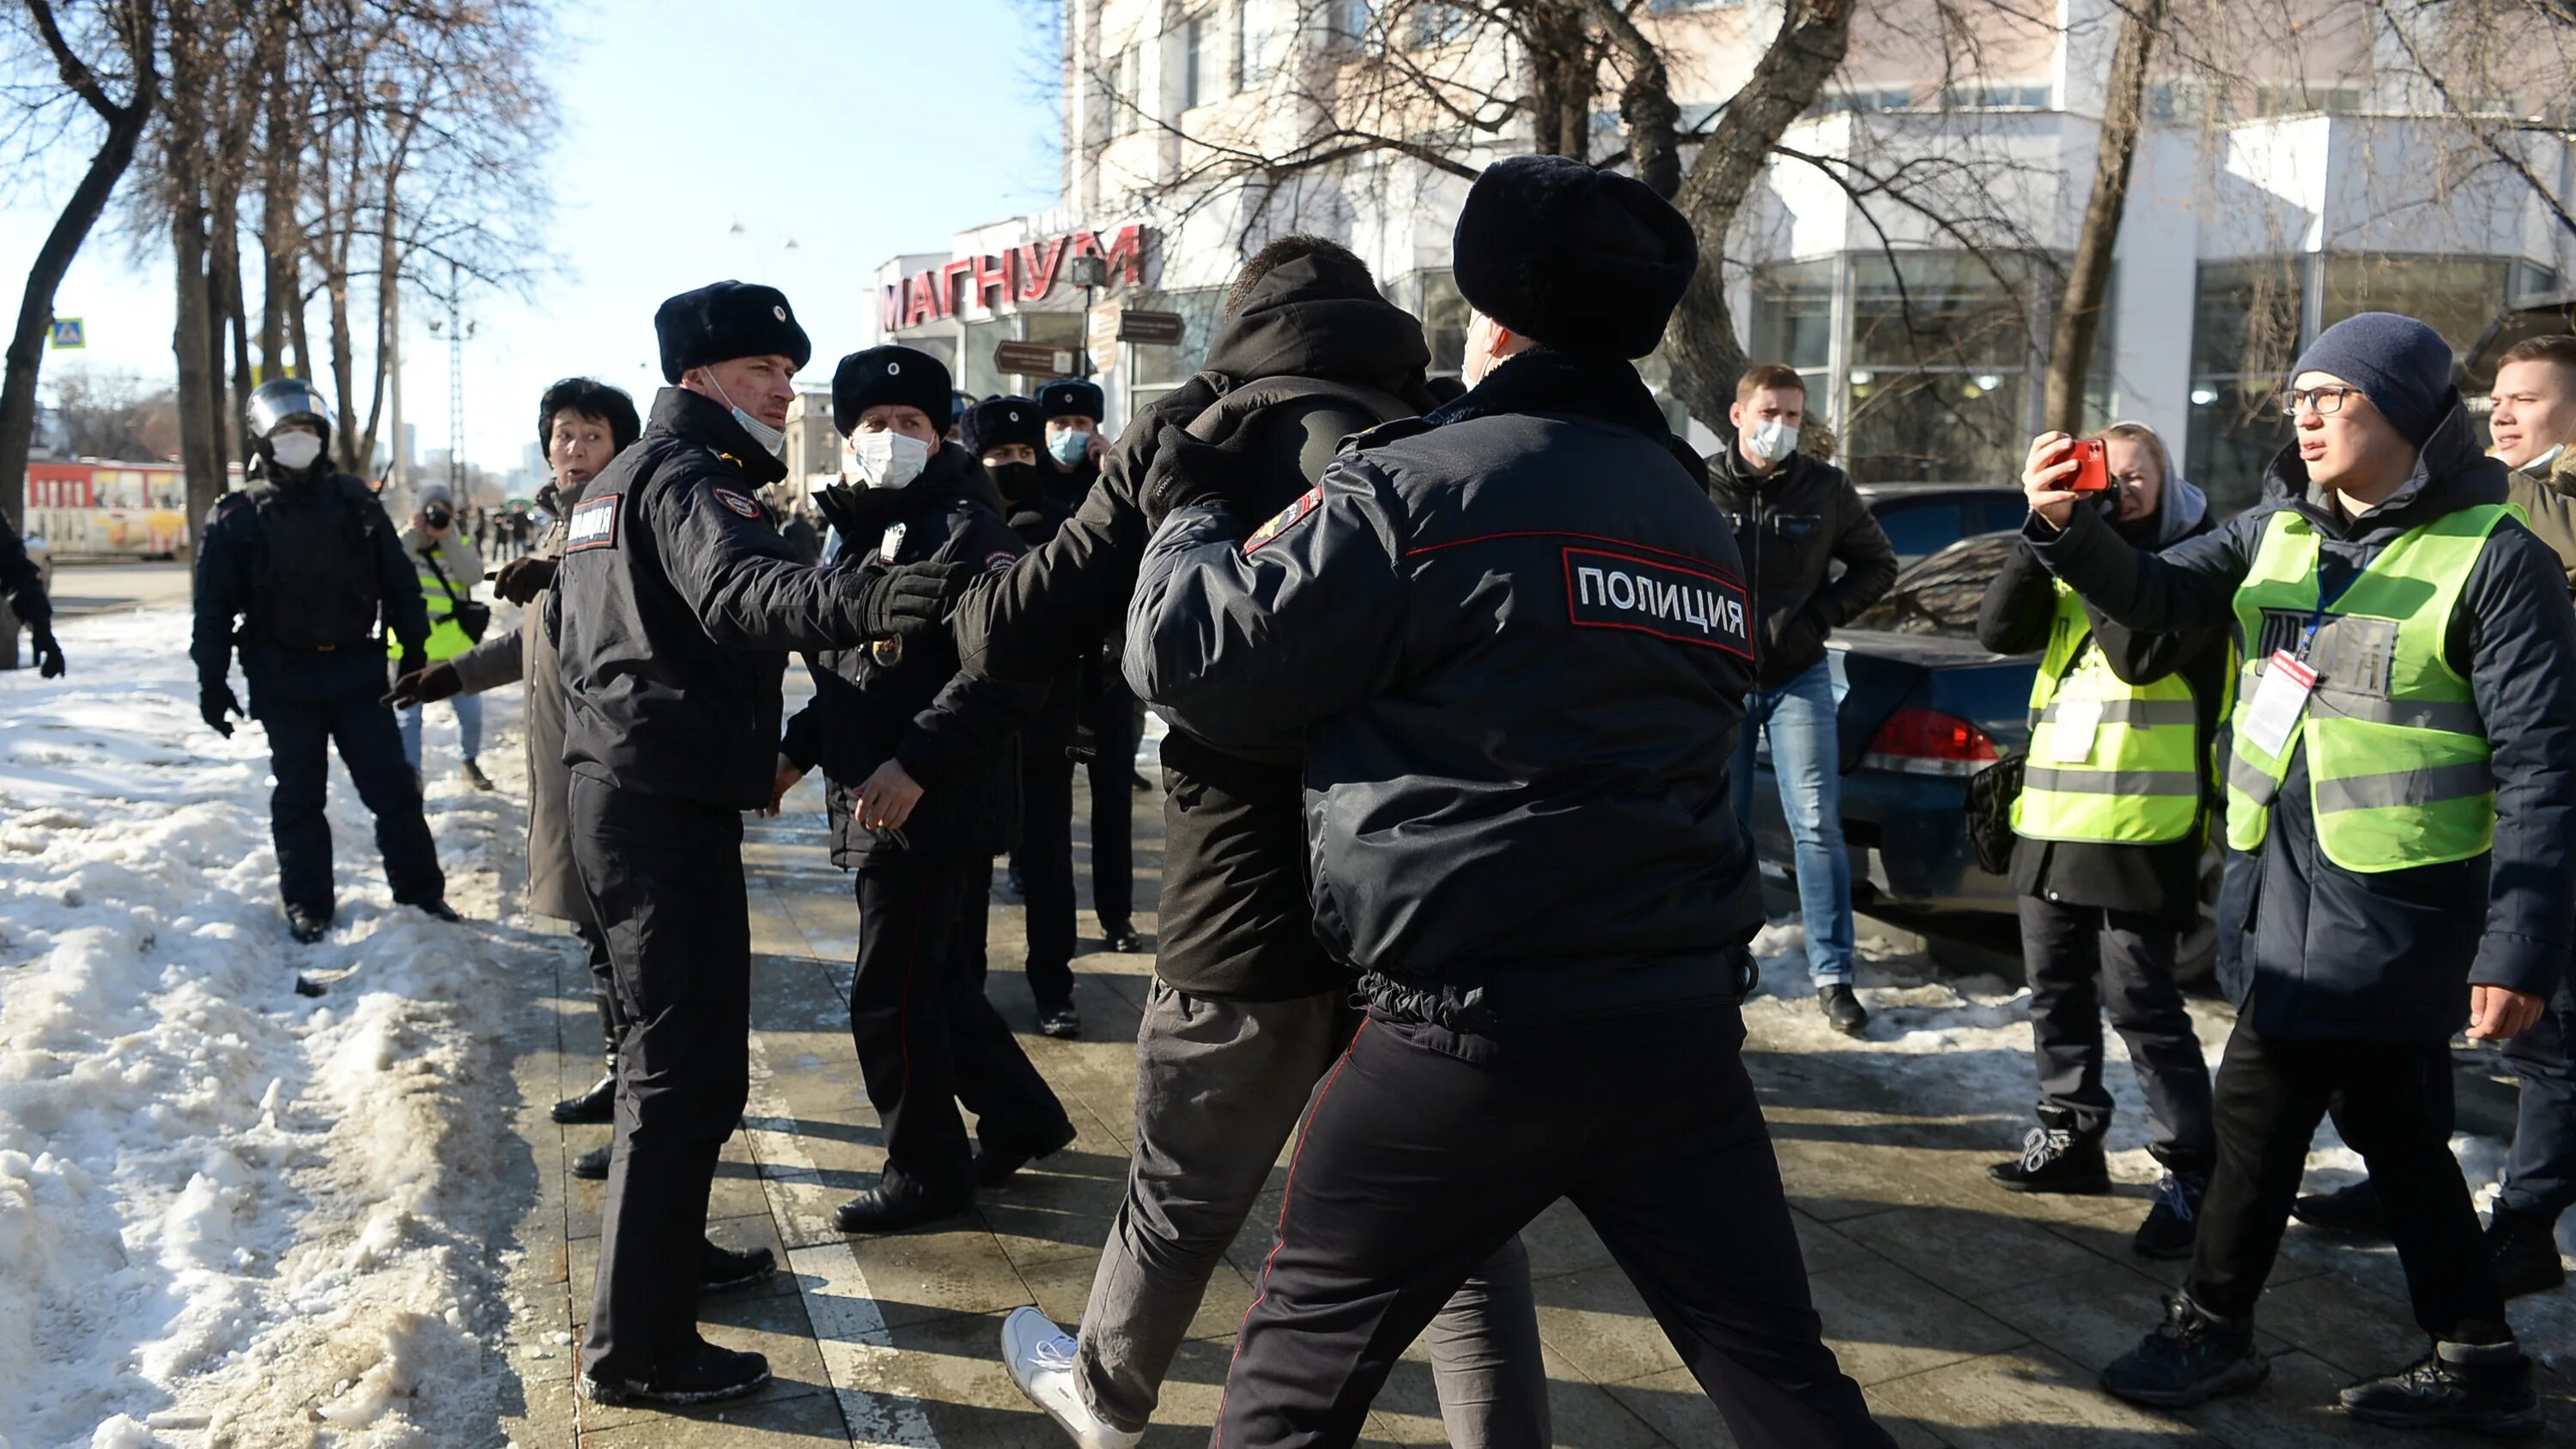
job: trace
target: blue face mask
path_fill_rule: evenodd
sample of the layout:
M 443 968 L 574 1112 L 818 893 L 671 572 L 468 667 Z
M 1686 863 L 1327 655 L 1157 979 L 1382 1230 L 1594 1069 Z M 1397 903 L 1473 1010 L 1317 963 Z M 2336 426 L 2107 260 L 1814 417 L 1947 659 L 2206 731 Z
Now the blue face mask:
M 1057 461 L 1069 467 L 1079 464 L 1087 455 L 1092 434 L 1087 431 L 1067 430 L 1049 434 L 1047 449 Z

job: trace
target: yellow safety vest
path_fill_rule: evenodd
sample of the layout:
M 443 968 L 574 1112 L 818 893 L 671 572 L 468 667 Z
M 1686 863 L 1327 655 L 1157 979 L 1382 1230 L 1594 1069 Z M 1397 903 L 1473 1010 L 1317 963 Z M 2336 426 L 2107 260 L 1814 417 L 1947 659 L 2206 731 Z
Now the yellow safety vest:
M 2205 771 L 2196 740 L 2197 708 L 2190 685 L 2178 671 L 2147 685 L 2131 685 L 2117 678 L 2091 640 L 2089 618 L 2078 595 L 2059 581 L 2049 642 L 2030 696 L 2032 738 L 2011 820 L 2016 834 L 2033 839 L 2130 844 L 2166 844 L 2191 836 L 2199 821 Z
M 2444 658 L 2444 642 L 2459 594 L 2495 526 L 2519 509 L 2481 504 L 2410 530 L 2384 549 L 2332 605 L 2319 610 L 2319 538 L 2311 522 L 2288 509 L 2274 514 L 2234 602 L 2245 653 L 2227 781 L 2229 845 L 2249 852 L 2262 844 L 2291 753 L 2304 745 L 2318 839 L 2327 859 L 2347 872 L 2372 873 L 2474 858 L 2492 849 L 2495 815 L 2491 751 L 2469 684 Z M 2246 738 L 2246 723 L 2270 653 L 2263 643 L 2266 611 L 2318 622 L 2305 659 L 2319 678 L 2282 756 L 2269 755 Z
M 468 651 L 476 645 L 454 618 L 456 603 L 470 597 L 476 578 L 456 578 L 451 571 L 443 584 L 420 548 L 406 549 L 418 577 L 431 627 L 423 652 L 431 663 L 452 659 Z M 398 659 L 403 651 L 399 640 L 387 629 L 386 636 L 388 657 Z M 446 560 L 442 553 L 438 561 L 441 569 L 445 568 Z M 448 591 L 451 585 L 455 592 L 453 598 Z

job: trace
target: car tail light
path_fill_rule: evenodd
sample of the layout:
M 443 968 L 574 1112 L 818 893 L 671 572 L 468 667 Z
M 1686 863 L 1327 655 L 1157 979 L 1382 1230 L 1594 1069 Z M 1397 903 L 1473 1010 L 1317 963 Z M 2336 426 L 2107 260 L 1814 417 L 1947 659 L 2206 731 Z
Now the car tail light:
M 1993 740 L 1976 725 L 1952 715 L 1929 709 L 1906 707 L 1896 710 L 1877 730 L 1862 761 L 1862 766 L 1918 774 L 1968 776 L 1999 757 Z

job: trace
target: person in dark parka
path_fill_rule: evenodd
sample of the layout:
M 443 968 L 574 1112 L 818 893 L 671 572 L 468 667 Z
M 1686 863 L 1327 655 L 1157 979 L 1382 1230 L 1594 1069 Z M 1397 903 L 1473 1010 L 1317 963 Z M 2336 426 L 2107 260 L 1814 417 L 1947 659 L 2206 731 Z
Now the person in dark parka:
M 2298 434 L 2268 467 L 2262 503 L 2216 531 L 2155 554 L 2132 547 L 2060 486 L 2073 460 L 2033 473 L 2026 536 L 2048 567 L 2109 618 L 2143 630 L 2191 629 L 2234 615 L 2243 659 L 2226 781 L 2228 845 L 2257 861 L 2223 983 L 2240 1010 L 2215 1083 L 2219 1163 L 2202 1206 L 2191 1267 L 2162 1327 L 2103 1373 L 2107 1390 L 2142 1403 L 2179 1407 L 2255 1386 L 2269 1369 L 2251 1329 L 2315 1129 L 2336 1093 L 2343 1136 L 2371 1165 L 2431 1352 L 2409 1368 L 2343 1390 L 2346 1411 L 2380 1423 L 2537 1433 L 2543 1421 L 2449 1137 L 2453 1123 L 2451 1034 L 2510 1040 L 2536 1019 L 2576 940 L 2576 903 L 2565 886 L 2576 816 L 2576 624 L 2558 558 L 2507 510 L 2503 466 L 2481 455 L 2441 337 L 2416 319 L 2365 312 L 2327 329 L 2302 353 L 2282 400 Z
M 835 1219 L 846 1232 L 883 1232 L 961 1213 L 973 1202 L 976 1161 L 957 1110 L 960 1100 L 974 1113 L 984 1155 L 1017 1163 L 1056 1152 L 1075 1135 L 1068 1116 L 983 994 L 981 978 L 961 969 L 961 921 L 985 909 L 966 887 L 1012 839 L 1019 812 L 1016 734 L 1046 705 L 1047 685 L 1004 683 L 958 673 L 953 640 L 937 633 L 823 654 L 812 661 L 816 697 L 786 728 L 776 794 L 817 764 L 826 772 L 836 863 L 856 870 L 861 933 L 851 997 L 851 1025 L 868 1092 L 882 1125 L 886 1160 L 879 1184 L 843 1206 Z M 829 491 L 836 524 L 852 541 L 831 572 L 866 576 L 928 559 L 983 573 L 1009 567 L 1022 545 L 985 500 L 992 486 L 967 446 L 942 441 L 950 392 L 945 366 L 917 349 L 888 345 L 846 356 L 834 373 L 834 421 L 847 437 L 849 473 L 865 487 Z
M 2175 976 L 2178 941 L 2199 919 L 2210 791 L 2208 769 L 2232 658 L 2222 622 L 2172 634 L 2129 630 L 2060 587 L 2026 545 L 2015 549 L 1986 591 L 1977 625 L 1979 643 L 1999 653 L 2044 653 L 2032 707 L 2039 720 L 2030 762 L 2047 773 L 2020 798 L 2011 873 L 2019 907 L 2040 1087 L 2038 1118 L 2019 1157 L 1989 1169 L 2000 1185 L 2023 1191 L 2106 1193 L 2111 1190 L 2103 1144 L 2113 1104 L 2102 1083 L 2104 1014 L 2125 1041 L 2147 1102 L 2152 1154 L 2165 1170 L 2132 1248 L 2150 1258 L 2184 1257 L 2215 1154 L 2209 1070 Z M 2180 476 L 2162 439 L 2141 423 L 2116 423 L 2103 432 L 2113 489 L 2103 502 L 2121 538 L 2159 548 L 2214 528 L 2205 494 Z M 2155 773 L 2163 793 L 2085 789 L 2120 770 Z M 2053 432 L 2033 442 L 2031 466 L 2053 464 L 2073 440 Z
M 695 1323 L 707 1203 L 720 1147 L 738 1125 L 748 1093 L 750 925 L 741 855 L 742 813 L 770 803 L 783 704 L 781 683 L 788 651 L 836 649 L 931 630 L 950 608 L 957 568 L 934 562 L 880 572 L 825 574 L 798 561 L 754 495 L 784 475 L 778 456 L 795 371 L 811 354 L 805 335 L 776 289 L 725 281 L 668 299 L 654 316 L 665 381 L 642 437 L 600 472 L 568 515 L 566 549 L 545 609 L 566 696 L 567 814 L 582 888 L 606 940 L 627 1021 L 620 1043 L 616 1122 L 600 1238 L 597 1286 L 578 1386 L 593 1403 L 687 1404 L 741 1396 L 768 1382 L 766 1359 L 706 1343 Z
M 23 540 L 5 511 L 0 511 L 0 592 L 7 595 L 8 613 L 28 629 L 41 678 L 56 678 L 65 673 L 64 656 L 51 628 L 52 610 L 39 568 L 28 556 Z
M 1314 491 L 1259 526 L 1234 500 L 1241 481 L 1201 450 L 1158 475 L 1146 501 L 1160 521 L 1131 607 L 1127 672 L 1139 695 L 1206 739 L 1256 743 L 1303 736 L 1312 906 L 1326 949 L 1360 973 L 1369 1017 L 1310 1106 L 1278 1228 L 1228 1376 L 1217 1436 L 1230 1449 L 1352 1445 L 1393 1362 L 1473 1267 L 1559 1197 L 1571 1196 L 1599 1231 L 1743 1446 L 1890 1446 L 1822 1340 L 1789 1210 L 1740 1048 L 1760 894 L 1726 779 L 1756 650 L 1740 558 L 1630 360 L 1654 348 L 1699 261 L 1690 224 L 1642 183 L 1559 157 L 1517 157 L 1491 165 L 1470 189 L 1454 235 L 1455 276 L 1470 307 L 1464 397 L 1353 439 Z

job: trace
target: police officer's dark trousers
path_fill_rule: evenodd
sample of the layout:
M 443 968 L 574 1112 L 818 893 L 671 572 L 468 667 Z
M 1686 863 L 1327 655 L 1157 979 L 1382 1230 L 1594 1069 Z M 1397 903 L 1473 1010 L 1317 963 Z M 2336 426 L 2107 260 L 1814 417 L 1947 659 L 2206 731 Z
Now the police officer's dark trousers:
M 888 1180 L 910 1182 L 937 1196 L 961 1196 L 971 1191 L 971 1153 L 958 1104 L 978 1117 L 978 1137 L 993 1151 L 1020 1151 L 1050 1141 L 1068 1124 L 1068 1115 L 983 993 L 980 975 L 967 969 L 960 947 L 960 916 L 971 868 L 965 863 L 880 855 L 857 870 L 860 937 L 851 1001 L 852 1034 L 870 1101 L 881 1122 Z
M 1061 750 L 1032 744 L 1023 751 L 1021 768 L 1023 817 L 1020 842 L 1012 857 L 1018 868 L 1024 896 L 1027 946 L 1025 969 L 1038 1012 L 1071 1005 L 1074 978 L 1070 964 L 1075 948 L 1076 895 L 1072 857 L 1071 819 L 1074 761 Z
M 2220 1148 L 2217 1169 L 2200 1206 L 2187 1292 L 2207 1311 L 2229 1318 L 2253 1313 L 2277 1253 L 2316 1128 L 2339 1091 L 2336 1121 L 2348 1145 L 2364 1157 L 2406 1275 L 2416 1319 L 2434 1338 L 2474 1344 L 2507 1340 L 2503 1300 L 2460 1167 L 2448 1144 L 2454 1123 L 2453 1068 L 2445 1042 L 2369 1042 L 2262 1038 L 2240 1017 L 2223 1056 L 2214 1091 Z
M 1243 1327 L 1213 1442 L 1223 1449 L 1352 1445 L 1393 1363 L 1470 1273 L 1556 1198 L 1569 1197 L 1590 1221 L 1745 1449 L 1892 1446 L 1822 1341 L 1792 1220 L 1753 1089 L 1739 1057 L 1744 1027 L 1734 1007 L 1710 1004 L 1464 1035 L 1417 1022 L 1373 1015 L 1316 1090 L 1290 1166 L 1276 1238 Z
M 370 641 L 342 649 L 306 651 L 256 645 L 242 656 L 252 711 L 267 733 L 272 757 L 272 826 L 283 904 L 328 920 L 334 912 L 332 842 L 325 812 L 331 746 L 336 746 L 353 784 L 375 820 L 375 836 L 394 899 L 399 904 L 422 904 L 444 898 L 444 880 L 425 818 L 418 782 L 404 758 L 394 713 L 380 701 L 389 684 L 382 646 Z
M 615 1131 L 602 1217 L 596 1290 L 585 1353 L 585 1369 L 603 1380 L 642 1384 L 697 1340 L 696 1311 L 708 1198 L 722 1143 L 737 1127 L 747 1098 L 750 934 L 739 813 L 723 806 L 637 794 L 577 772 L 570 779 L 568 810 L 576 866 L 607 943 L 626 1020 L 619 1048 Z
M 2099 1136 L 2109 1126 L 2114 1102 L 2102 1083 L 2105 1013 L 2126 1044 L 2146 1101 L 2153 1155 L 2166 1165 L 2205 1176 L 2216 1154 L 2209 1070 L 2175 976 L 2176 928 L 2146 914 L 2070 905 L 2026 895 L 2018 898 L 2023 953 L 2032 992 L 2031 1009 L 2041 1106 L 2071 1113 L 2077 1133 Z
M 2572 968 L 2532 1027 L 2504 1044 L 2504 1053 L 2520 1078 L 2519 1114 L 2510 1157 L 2497 1203 L 2504 1210 L 2553 1222 L 2576 1202 L 2576 1059 L 2576 970 Z
M 1105 933 L 1113 934 L 1131 928 L 1133 905 L 1132 832 L 1134 762 L 1137 743 L 1134 697 L 1112 667 L 1096 660 L 1082 670 L 1084 720 L 1095 746 L 1086 768 L 1090 799 L 1090 856 L 1094 915 Z

